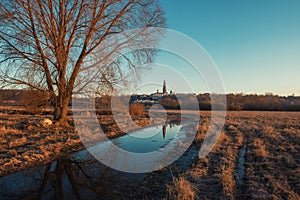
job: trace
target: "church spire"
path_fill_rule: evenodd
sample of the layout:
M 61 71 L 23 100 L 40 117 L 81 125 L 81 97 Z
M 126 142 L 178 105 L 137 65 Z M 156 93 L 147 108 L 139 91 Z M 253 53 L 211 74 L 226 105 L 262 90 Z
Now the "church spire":
M 164 79 L 163 86 L 163 94 L 166 94 L 167 92 L 166 85 L 166 81 Z

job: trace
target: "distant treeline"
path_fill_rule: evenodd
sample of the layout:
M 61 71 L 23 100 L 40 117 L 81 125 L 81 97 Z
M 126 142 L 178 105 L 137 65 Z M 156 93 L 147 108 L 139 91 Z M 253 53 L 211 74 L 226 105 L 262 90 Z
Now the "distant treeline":
M 214 94 L 216 101 L 214 108 L 219 109 L 223 109 L 239 111 L 241 110 L 254 111 L 266 110 L 267 111 L 300 111 L 300 96 L 280 96 L 269 93 L 263 95 L 238 93 L 240 94 L 226 94 L 226 104 L 222 103 L 220 99 L 221 99 L 225 96 Z M 176 94 L 161 96 L 155 103 L 161 104 L 166 109 L 186 109 L 195 110 L 193 109 L 207 110 L 211 110 L 211 94 L 207 93 L 203 94 Z M 47 93 L 38 91 L 22 90 L 0 90 L 0 105 L 17 105 L 35 107 L 39 107 L 42 105 L 49 104 Z M 110 108 L 111 104 L 111 97 L 106 95 L 96 99 L 96 107 L 101 108 Z M 146 99 L 151 99 L 151 95 L 144 95 Z M 123 99 L 137 99 L 128 96 Z M 152 105 L 145 103 L 146 107 Z
M 286 96 L 288 97 L 275 95 L 268 93 L 264 95 L 250 94 L 227 94 L 226 97 L 227 102 L 226 104 L 227 110 L 245 110 L 249 111 L 253 110 L 258 111 L 262 110 L 271 111 L 300 111 L 300 96 Z M 197 97 L 199 104 L 200 109 L 205 110 L 211 110 L 211 102 L 209 94 L 198 94 Z
M 226 94 L 226 104 L 221 100 L 225 96 L 215 94 L 215 102 L 214 109 L 225 109 L 232 111 L 243 111 L 241 110 L 250 111 L 300 111 L 300 97 L 294 96 L 287 96 L 289 97 L 275 95 L 271 94 L 260 95 L 254 94 Z M 195 101 L 198 101 L 198 105 L 200 110 L 211 110 L 211 94 L 199 94 L 195 96 L 184 94 L 176 95 L 168 96 L 159 99 L 159 103 L 167 109 L 180 109 L 180 105 L 184 105 L 185 108 L 190 109 L 195 109 Z

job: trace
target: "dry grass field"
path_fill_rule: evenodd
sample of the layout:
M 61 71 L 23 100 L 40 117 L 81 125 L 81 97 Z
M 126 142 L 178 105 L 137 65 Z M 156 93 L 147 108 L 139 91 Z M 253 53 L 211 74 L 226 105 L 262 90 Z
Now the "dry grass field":
M 194 193 L 194 199 L 295 199 L 300 199 L 300 112 L 229 112 L 227 115 L 226 124 L 217 144 L 208 156 L 197 161 L 194 167 L 186 171 L 183 175 L 184 181 L 188 181 L 195 188 Z M 204 112 L 200 123 L 198 135 L 195 140 L 198 145 L 201 145 L 210 119 L 209 114 Z M 168 187 L 170 192 L 176 191 L 183 180 L 182 176 L 177 182 Z M 190 187 L 187 187 L 187 194 L 191 194 Z
M 243 112 L 228 112 L 224 129 L 212 151 L 204 158 L 196 159 L 192 166 L 187 166 L 183 173 L 174 176 L 167 184 L 162 182 L 164 172 L 154 173 L 151 186 L 145 179 L 144 186 L 138 189 L 142 194 L 144 190 L 150 191 L 142 197 L 150 198 L 154 190 L 161 194 L 157 196 L 167 199 L 300 199 L 300 112 Z M 41 126 L 40 121 L 46 118 L 51 118 L 51 115 L 29 115 L 5 111 L 0 114 L 0 177 L 4 175 L 39 164 L 53 161 L 57 157 L 65 155 L 83 148 L 80 140 L 73 127 L 65 128 L 58 128 L 54 126 Z M 198 129 L 198 133 L 194 141 L 194 145 L 199 148 L 206 134 L 210 120 L 210 112 L 201 112 L 201 118 Z M 118 135 L 116 124 L 112 123 L 112 115 L 99 116 L 99 120 L 104 130 L 113 137 Z M 144 118 L 135 121 L 143 126 L 150 123 Z M 175 117 L 179 112 L 173 112 Z
M 71 114 L 68 118 L 70 126 L 66 127 L 59 127 L 54 124 L 51 125 L 43 124 L 44 120 L 52 119 L 51 111 L 47 110 L 42 114 L 33 114 L 21 107 L 14 107 L 0 106 L 0 177 L 11 173 L 17 171 L 41 164 L 52 162 L 56 159 L 84 149 L 84 147 L 74 126 L 74 122 Z M 101 110 L 97 110 L 97 118 L 102 129 L 108 138 L 114 138 L 126 134 L 119 128 L 110 112 Z M 145 115 L 141 115 L 139 106 L 132 109 L 132 119 L 138 126 L 143 127 L 150 124 L 150 118 Z M 160 118 L 155 123 L 161 123 Z

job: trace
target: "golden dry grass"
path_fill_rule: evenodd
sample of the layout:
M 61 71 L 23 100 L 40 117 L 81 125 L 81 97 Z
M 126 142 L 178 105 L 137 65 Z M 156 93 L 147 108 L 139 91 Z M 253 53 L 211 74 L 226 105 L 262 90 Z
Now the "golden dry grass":
M 257 156 L 260 157 L 267 157 L 268 155 L 268 153 L 266 149 L 266 145 L 265 145 L 263 140 L 259 138 L 256 138 L 255 140 L 254 138 L 253 145 L 255 148 L 255 150 L 254 150 Z
M 228 167 L 222 171 L 221 178 L 221 183 L 223 184 L 223 188 L 225 195 L 226 195 L 232 199 L 234 199 L 236 191 L 236 185 L 234 177 L 234 168 Z
M 145 108 L 143 104 L 135 103 L 133 104 L 131 104 L 129 108 L 129 111 L 131 115 L 136 116 L 140 116 L 144 114 L 144 110 Z
M 199 160 L 196 166 L 189 170 L 192 181 L 199 185 L 196 194 L 204 199 L 209 199 L 217 197 L 220 199 L 238 199 L 242 198 L 247 199 L 299 199 L 300 189 L 300 161 L 299 157 L 300 147 L 300 112 L 246 112 L 246 111 L 238 112 L 228 112 L 224 129 L 213 149 L 206 158 L 206 163 L 203 159 Z M 236 174 L 239 149 L 245 144 L 247 146 L 244 165 L 245 169 L 245 173 L 243 183 L 243 187 L 238 187 Z M 195 139 L 195 143 L 200 147 L 206 135 L 205 130 L 208 129 L 207 123 L 210 119 L 210 113 L 200 112 L 201 118 L 198 133 Z
M 171 184 L 169 185 L 167 185 L 168 199 L 171 200 L 194 200 L 196 197 L 195 192 L 196 188 L 193 184 L 186 180 L 187 179 L 183 176 L 179 176 L 181 177 L 175 178 L 173 176 L 173 180 Z

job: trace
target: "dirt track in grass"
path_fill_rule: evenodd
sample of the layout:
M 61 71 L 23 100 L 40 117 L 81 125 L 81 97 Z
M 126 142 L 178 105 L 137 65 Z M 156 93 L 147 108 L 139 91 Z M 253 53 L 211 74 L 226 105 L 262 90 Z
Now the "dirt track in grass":
M 193 167 L 185 172 L 184 177 L 195 186 L 195 196 L 198 199 L 300 199 L 300 112 L 229 112 L 227 114 L 226 123 L 222 134 L 213 150 L 207 157 L 198 160 L 197 164 Z M 244 175 L 240 181 L 237 173 L 239 166 L 239 160 L 238 155 L 243 155 L 244 163 L 243 164 Z M 200 129 L 205 129 L 209 121 L 209 116 L 204 114 L 200 123 Z M 206 134 L 198 134 L 199 141 Z M 239 154 L 243 147 L 245 147 L 245 154 Z

